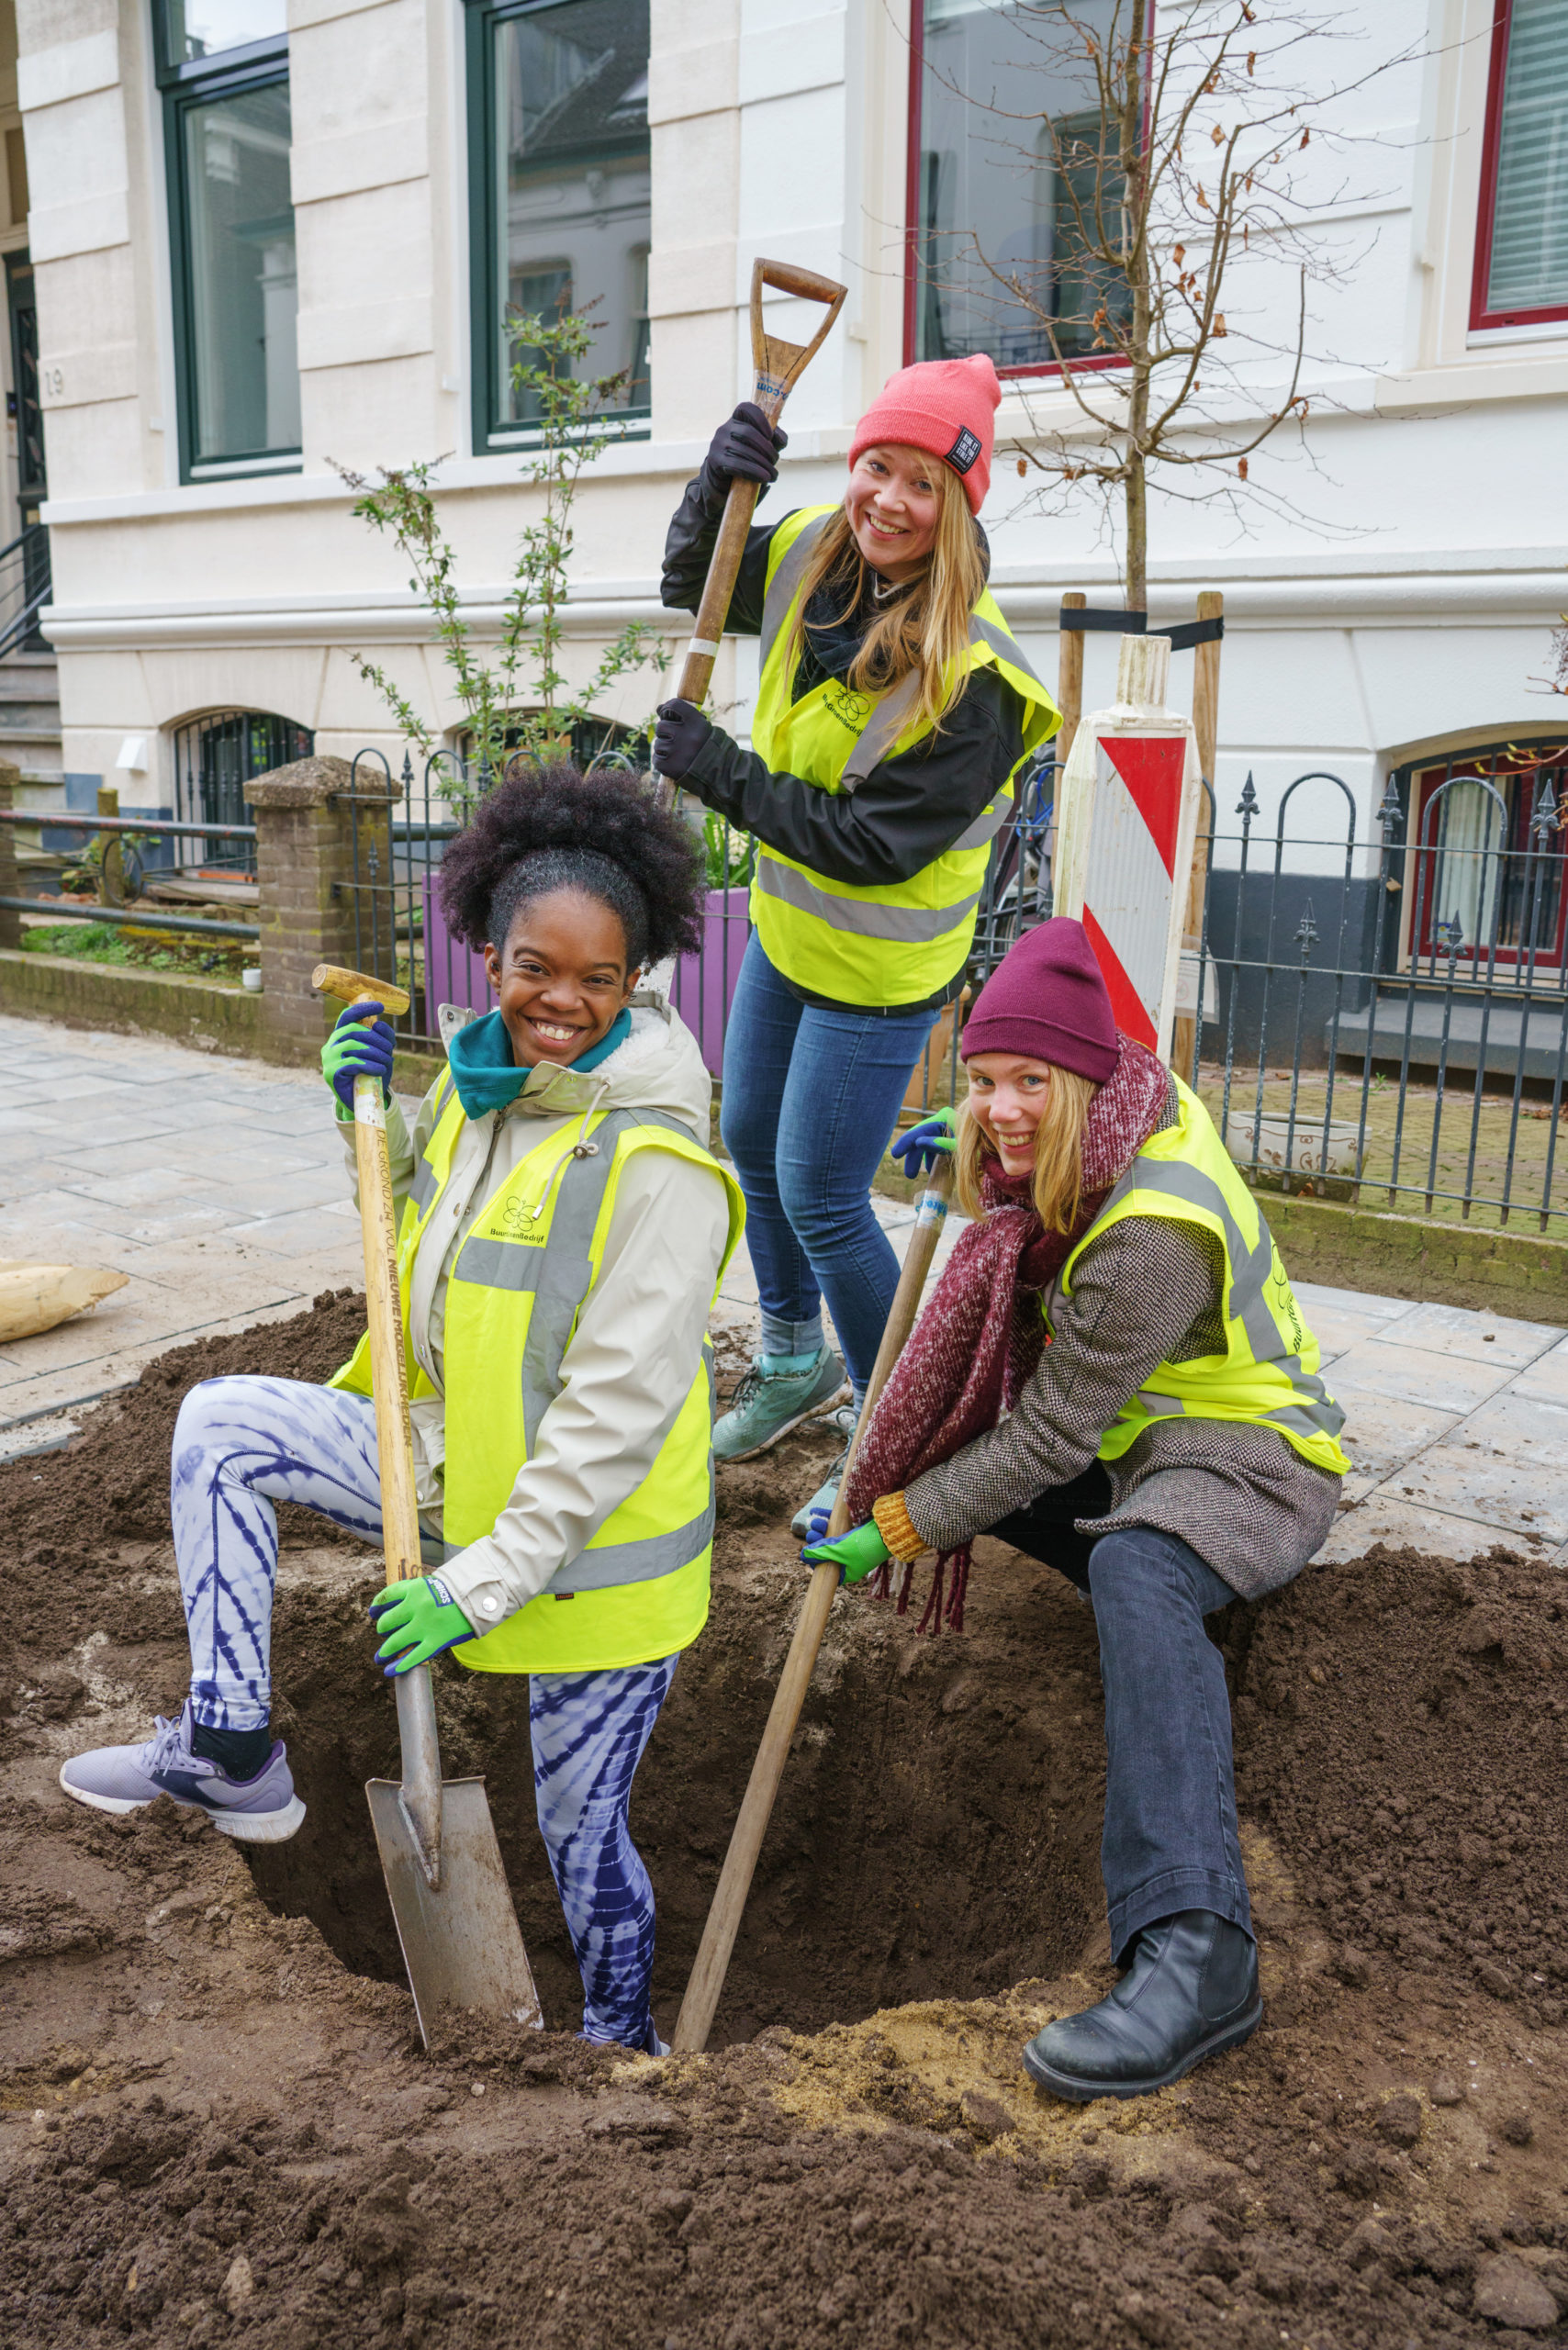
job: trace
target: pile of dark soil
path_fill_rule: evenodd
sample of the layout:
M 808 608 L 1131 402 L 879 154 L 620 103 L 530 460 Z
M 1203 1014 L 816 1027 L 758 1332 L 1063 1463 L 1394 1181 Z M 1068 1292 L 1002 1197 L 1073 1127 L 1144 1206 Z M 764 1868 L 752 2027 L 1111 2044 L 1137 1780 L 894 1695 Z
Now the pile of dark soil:
M 294 1844 L 247 1856 L 171 1804 L 115 1822 L 68 1805 L 54 1781 L 63 1753 L 144 1730 L 182 1692 L 185 1649 L 167 1528 L 167 1447 L 180 1396 L 195 1379 L 243 1369 L 319 1380 L 347 1354 L 359 1316 L 346 1293 L 298 1318 L 166 1356 L 62 1453 L 0 1472 L 0 2333 L 38 2344 L 524 2344 L 578 2350 L 749 2350 L 750 2344 L 1278 2344 L 1346 2350 L 1552 2338 L 1568 2306 L 1563 2096 L 1565 1628 L 1558 1581 L 1506 1551 L 1462 1569 L 1401 1551 L 1310 1572 L 1271 1602 L 1216 1620 L 1236 1696 L 1240 1807 L 1262 1950 L 1267 2021 L 1250 2044 L 1152 2100 L 1070 2109 L 1036 2096 L 1017 2064 L 1023 2039 L 1109 1984 L 1097 1872 L 1103 1718 L 1091 1613 L 1044 1568 L 982 1543 L 963 1639 L 917 1641 L 912 1622 L 852 1594 L 839 1599 L 732 1971 L 712 2056 L 658 2065 L 577 2043 L 576 1980 L 534 1830 L 521 1688 L 446 1669 L 439 1700 L 449 1771 L 483 1770 L 552 2030 L 541 2036 L 465 2019 L 431 2057 L 414 2035 L 361 1791 L 397 1749 L 363 1614 L 378 1561 L 286 1511 L 275 1648 L 279 1718 L 310 1814 Z M 800 1595 L 788 1514 L 820 1472 L 827 1439 L 810 1436 L 723 1475 L 712 1624 L 683 1665 L 639 1780 L 634 1823 L 661 1903 L 656 2013 L 670 2027 Z

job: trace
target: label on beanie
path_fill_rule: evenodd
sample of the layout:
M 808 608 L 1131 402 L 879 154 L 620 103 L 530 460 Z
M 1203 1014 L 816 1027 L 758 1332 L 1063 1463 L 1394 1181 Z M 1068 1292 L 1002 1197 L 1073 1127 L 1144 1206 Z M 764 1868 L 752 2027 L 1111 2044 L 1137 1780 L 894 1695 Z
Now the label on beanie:
M 970 470 L 981 453 L 981 442 L 968 427 L 961 429 L 946 456 L 946 462 L 962 476 Z

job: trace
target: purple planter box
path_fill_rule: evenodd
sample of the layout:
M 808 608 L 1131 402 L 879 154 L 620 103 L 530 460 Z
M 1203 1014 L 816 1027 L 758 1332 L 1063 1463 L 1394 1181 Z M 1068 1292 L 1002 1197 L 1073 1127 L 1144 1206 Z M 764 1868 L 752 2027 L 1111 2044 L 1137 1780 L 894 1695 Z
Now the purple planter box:
M 749 933 L 748 890 L 743 887 L 707 893 L 701 950 L 678 959 L 670 989 L 670 1000 L 697 1039 L 705 1064 L 715 1076 L 722 1072 L 725 1029 Z M 427 1031 L 432 1037 L 439 1034 L 437 1013 L 440 1002 L 469 1007 L 482 1015 L 494 1008 L 494 999 L 486 976 L 483 957 L 450 935 L 441 909 L 435 876 L 429 875 L 423 887 Z

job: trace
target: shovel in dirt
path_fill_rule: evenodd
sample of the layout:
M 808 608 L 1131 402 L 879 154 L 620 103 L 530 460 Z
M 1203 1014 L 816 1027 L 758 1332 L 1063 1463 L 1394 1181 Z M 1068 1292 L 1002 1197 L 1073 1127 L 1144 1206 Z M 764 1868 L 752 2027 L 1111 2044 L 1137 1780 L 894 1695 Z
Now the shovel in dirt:
M 728 1849 L 671 2042 L 674 2054 L 705 2050 L 774 1804 L 839 1583 L 840 1567 L 831 1562 L 814 1566 Z M 955 1178 L 951 1156 L 939 1160 L 915 1199 L 916 1219 L 826 1531 L 829 1540 L 848 1531 L 847 1495 L 859 1445 L 882 1390 L 919 1316 L 924 1286 L 946 1218 Z
M 366 1790 L 387 1890 L 423 2041 L 428 2048 L 438 2009 L 476 2009 L 539 2028 L 541 2009 L 481 1779 L 442 1782 L 431 1668 L 423 1664 L 394 1678 L 402 1764 L 401 1781 L 372 1779 Z M 386 1576 L 390 1583 L 422 1572 L 397 1272 L 397 1235 L 383 1101 L 379 1080 L 361 1077 L 354 1085 L 354 1127 Z M 346 1002 L 373 998 L 395 1015 L 409 1009 L 409 994 L 387 981 L 321 964 L 312 973 L 313 989 Z

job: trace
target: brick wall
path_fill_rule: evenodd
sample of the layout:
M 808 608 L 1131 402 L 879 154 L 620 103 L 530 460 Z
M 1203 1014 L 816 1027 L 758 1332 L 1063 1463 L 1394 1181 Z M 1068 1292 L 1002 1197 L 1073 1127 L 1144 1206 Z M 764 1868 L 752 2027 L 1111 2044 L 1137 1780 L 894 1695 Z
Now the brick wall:
M 353 811 L 348 801 L 351 769 L 346 760 L 320 755 L 297 762 L 253 779 L 243 788 L 256 822 L 264 1039 L 267 1050 L 284 1060 L 313 1059 L 342 1006 L 312 993 L 310 974 L 319 962 L 355 967 Z M 369 832 L 384 842 L 383 862 L 389 847 L 389 822 L 360 805 L 362 865 Z M 382 796 L 362 775 L 355 797 Z

